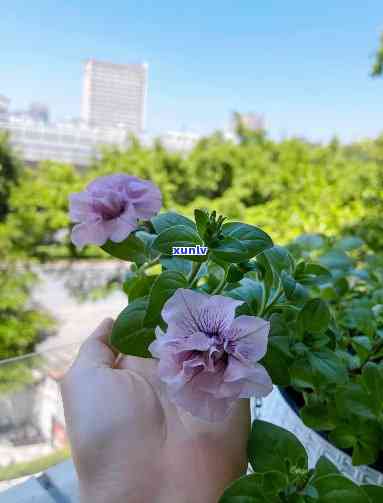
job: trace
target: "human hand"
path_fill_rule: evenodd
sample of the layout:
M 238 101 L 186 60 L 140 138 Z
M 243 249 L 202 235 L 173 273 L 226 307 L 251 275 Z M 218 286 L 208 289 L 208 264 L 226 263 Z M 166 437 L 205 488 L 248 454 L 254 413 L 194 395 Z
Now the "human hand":
M 228 418 L 221 422 L 211 423 L 196 419 L 167 400 L 166 392 L 156 373 L 157 360 L 127 356 L 119 357 L 108 344 L 108 338 L 114 321 L 107 318 L 83 344 L 76 360 L 62 380 L 61 386 L 67 429 L 71 445 L 73 458 L 79 478 L 81 503 L 216 503 L 226 486 L 246 472 L 247 464 L 246 446 L 250 430 L 249 400 L 239 400 Z

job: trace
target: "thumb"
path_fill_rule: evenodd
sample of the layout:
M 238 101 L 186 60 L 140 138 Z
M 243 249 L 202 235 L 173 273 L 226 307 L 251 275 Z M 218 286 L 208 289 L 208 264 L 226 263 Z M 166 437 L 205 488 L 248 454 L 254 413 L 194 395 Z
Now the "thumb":
M 111 368 L 114 365 L 117 355 L 108 343 L 108 341 L 113 325 L 113 319 L 108 318 L 103 320 L 99 326 L 94 331 L 83 343 L 81 346 L 77 357 L 73 364 L 73 367 L 83 367 L 81 368 L 90 367 L 107 367 Z

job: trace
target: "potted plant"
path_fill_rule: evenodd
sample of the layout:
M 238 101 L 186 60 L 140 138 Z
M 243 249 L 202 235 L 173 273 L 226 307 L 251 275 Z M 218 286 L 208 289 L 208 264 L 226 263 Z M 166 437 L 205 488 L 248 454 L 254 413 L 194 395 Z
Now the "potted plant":
M 96 179 L 82 192 L 71 195 L 70 213 L 73 221 L 72 240 L 78 248 L 88 244 L 98 245 L 107 253 L 131 264 L 123 285 L 129 302 L 114 324 L 110 343 L 123 354 L 159 358 L 159 378 L 166 384 L 169 396 L 176 404 L 200 418 L 215 421 L 225 416 L 237 398 L 268 396 L 274 383 L 285 388 L 290 401 L 308 426 L 321 431 L 340 448 L 351 450 L 353 464 L 372 464 L 378 462 L 382 443 L 383 371 L 379 360 L 383 352 L 380 328 L 381 306 L 379 288 L 381 279 L 379 261 L 365 250 L 359 240 L 349 239 L 334 244 L 319 236 L 305 236 L 295 242 L 289 249 L 275 245 L 270 236 L 257 226 L 230 221 L 214 212 L 196 208 L 193 219 L 173 212 L 161 212 L 161 192 L 151 183 L 122 173 Z
M 315 318 L 303 320 L 304 307 L 294 322 L 281 310 L 272 316 L 271 350 L 266 357 L 271 364 L 266 366 L 271 373 L 274 383 L 280 384 L 282 394 L 287 402 L 300 417 L 306 426 L 315 430 L 328 442 L 342 450 L 345 455 L 340 456 L 353 478 L 358 481 L 366 478 L 377 483 L 383 483 L 383 394 L 383 317 L 383 258 L 371 252 L 359 238 L 351 237 L 336 240 L 317 235 L 299 237 L 289 248 L 297 263 L 294 277 L 312 294 L 328 303 L 329 310 L 318 317 L 316 326 Z M 314 261 L 329 272 L 319 282 L 311 283 L 302 278 L 301 271 L 306 260 Z M 284 362 L 286 372 L 281 371 L 282 363 L 277 363 L 278 357 Z M 281 352 L 281 340 L 285 345 L 286 351 Z M 289 344 L 282 338 L 288 334 Z M 359 469 L 354 467 L 370 464 Z
M 350 503 L 376 503 L 381 502 L 383 495 L 383 487 L 367 484 L 357 485 L 342 475 L 328 459 L 321 457 L 312 469 L 308 469 L 308 457 L 304 447 L 292 433 L 268 422 L 258 420 L 254 422 L 248 445 L 248 455 L 253 473 L 242 477 L 229 486 L 220 499 L 218 503 L 235 503 L 239 502 L 256 503 L 283 503 L 336 502 L 344 500 Z

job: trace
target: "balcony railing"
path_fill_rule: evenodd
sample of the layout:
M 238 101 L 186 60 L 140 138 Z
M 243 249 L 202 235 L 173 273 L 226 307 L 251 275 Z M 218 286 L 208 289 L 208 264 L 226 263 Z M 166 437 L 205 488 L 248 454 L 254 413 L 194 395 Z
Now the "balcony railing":
M 51 466 L 69 458 L 70 454 L 66 435 L 63 408 L 59 388 L 59 380 L 73 361 L 79 347 L 79 342 L 67 345 L 60 346 L 53 349 L 7 360 L 0 361 L 0 491 L 3 491 L 18 482 L 33 474 L 38 474 L 46 470 Z

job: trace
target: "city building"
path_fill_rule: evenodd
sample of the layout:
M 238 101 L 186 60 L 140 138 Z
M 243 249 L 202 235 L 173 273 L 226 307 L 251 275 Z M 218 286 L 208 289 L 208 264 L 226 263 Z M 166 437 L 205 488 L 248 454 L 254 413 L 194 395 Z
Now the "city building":
M 100 156 L 100 148 L 104 145 L 121 147 L 126 145 L 127 137 L 126 132 L 117 128 L 91 128 L 83 124 L 69 123 L 47 123 L 9 114 L 5 119 L 0 118 L 0 130 L 8 131 L 10 135 L 10 143 L 25 161 L 33 164 L 45 160 L 51 160 L 73 164 L 77 166 L 87 166 L 91 160 Z
M 45 104 L 34 102 L 35 103 L 31 103 L 29 109 L 28 113 L 30 118 L 35 121 L 40 122 L 48 123 L 49 121 L 50 116 L 49 109 Z
M 0 95 L 0 119 L 4 119 L 7 117 L 8 113 L 9 106 L 10 102 L 9 98 L 3 95 Z
M 119 127 L 136 134 L 142 133 L 145 125 L 145 114 L 147 87 L 148 64 L 118 64 L 90 59 L 85 62 L 82 104 L 82 119 L 89 127 Z
M 233 113 L 231 120 L 231 125 L 230 130 L 234 132 L 237 125 L 237 121 L 240 120 L 245 127 L 254 131 L 265 129 L 265 120 L 263 115 L 256 113 L 251 112 L 249 113 Z
M 185 132 L 169 131 L 159 136 L 158 139 L 163 146 L 165 148 L 172 151 L 188 151 L 192 149 L 201 138 L 201 136 L 195 133 Z

